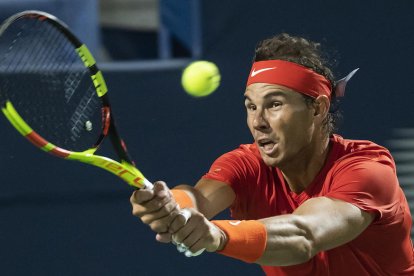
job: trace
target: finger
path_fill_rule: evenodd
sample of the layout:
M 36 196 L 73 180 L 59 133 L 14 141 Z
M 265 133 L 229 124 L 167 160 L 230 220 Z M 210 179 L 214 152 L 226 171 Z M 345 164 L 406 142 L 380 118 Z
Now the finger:
M 141 210 L 146 210 L 146 212 L 143 211 L 140 216 L 141 220 L 146 224 L 150 224 L 156 221 L 157 220 L 161 220 L 157 223 L 165 224 L 167 228 L 172 222 L 177 215 L 178 211 L 177 210 L 177 204 L 174 202 L 168 202 L 163 206 L 159 209 L 151 212 L 147 211 L 150 209 L 144 209 L 144 208 Z M 140 206 L 136 208 L 136 212 L 139 213 Z M 163 232 L 168 230 L 164 229 L 166 230 L 159 229 L 160 230 L 156 232 Z
M 153 231 L 159 233 L 164 232 L 168 232 L 169 228 L 169 226 L 174 219 L 178 212 L 179 211 L 175 210 L 170 213 L 169 213 L 165 216 L 159 219 L 157 219 L 149 223 L 147 223 Z M 145 216 L 144 219 L 145 221 Z
M 197 256 L 201 254 L 205 251 L 205 246 L 204 248 L 205 241 L 204 243 L 203 239 L 201 239 L 199 240 L 185 252 L 186 257 Z M 191 254 L 190 256 L 186 256 L 189 254 Z
M 161 233 L 157 233 L 156 238 L 157 241 L 164 243 L 170 243 L 172 241 L 172 237 L 171 233 L 165 232 Z
M 175 201 L 171 200 L 172 199 L 167 197 L 161 198 L 157 197 L 154 197 L 150 200 L 146 202 L 139 204 L 132 204 L 133 210 L 132 209 L 134 217 L 135 216 L 142 217 L 145 215 L 149 214 L 154 213 L 160 210 L 168 204 L 172 205 L 174 209 L 176 205 Z M 160 217 L 159 215 L 158 218 Z
M 197 227 L 199 226 L 201 221 L 199 216 L 191 216 L 187 223 L 183 225 L 180 229 L 173 233 L 173 237 L 176 241 L 180 243 L 184 243 L 187 247 L 191 246 L 194 243 L 200 238 L 200 231 L 197 231 Z M 176 219 L 174 220 L 172 224 L 174 224 L 180 216 L 183 217 L 182 221 L 186 219 L 183 215 L 178 215 Z M 170 228 L 171 230 L 171 225 Z
M 165 182 L 161 181 L 158 181 L 154 183 L 154 191 L 155 195 L 159 197 L 160 198 L 167 197 L 171 197 L 172 195 L 172 194 L 167 186 Z
M 154 197 L 154 192 L 153 190 L 141 189 L 143 190 L 138 190 L 134 191 L 130 198 L 130 202 L 132 205 L 135 204 L 142 204 L 150 200 Z
M 178 206 L 175 202 L 174 197 L 173 199 L 172 194 L 166 185 L 166 183 L 161 181 L 156 181 L 154 185 L 153 191 L 154 195 L 152 199 L 141 204 L 133 204 L 133 213 L 134 215 L 142 218 L 145 215 L 149 215 L 144 218 L 144 223 L 150 223 L 155 220 L 167 215 L 167 213 L 174 209 Z M 165 229 L 158 229 L 163 231 Z M 162 209 L 166 209 L 163 212 Z
M 183 216 L 185 220 L 184 224 L 185 223 L 186 224 L 191 217 L 191 213 L 189 209 L 181 209 L 179 213 L 179 215 Z
M 187 209 L 181 209 L 179 213 L 177 215 L 172 221 L 169 226 L 169 232 L 171 233 L 175 233 L 179 230 L 190 220 L 191 216 L 191 212 Z
M 189 232 L 180 230 L 178 233 L 182 234 L 184 236 L 177 236 L 177 239 L 181 241 L 179 242 L 184 245 L 189 249 L 193 247 L 202 237 L 203 236 L 203 232 L 201 232 L 197 227 L 192 229 Z M 194 251 L 195 253 L 195 250 L 191 250 Z M 185 238 L 182 237 L 185 236 Z M 181 231 L 182 233 L 179 232 Z

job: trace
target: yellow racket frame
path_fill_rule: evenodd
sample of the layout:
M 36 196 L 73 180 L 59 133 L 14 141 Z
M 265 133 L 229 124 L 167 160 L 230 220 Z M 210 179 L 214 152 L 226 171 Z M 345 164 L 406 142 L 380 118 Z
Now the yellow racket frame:
M 28 124 L 23 119 L 16 110 L 11 102 L 7 101 L 4 108 L 2 106 L 2 112 L 8 120 L 18 132 L 39 148 L 44 151 L 65 159 L 70 160 L 78 161 L 99 167 L 116 175 L 132 186 L 139 188 L 144 188 L 152 185 L 136 167 L 124 161 L 118 162 L 107 157 L 94 154 L 97 148 L 91 148 L 82 152 L 75 152 L 62 149 L 38 136 Z

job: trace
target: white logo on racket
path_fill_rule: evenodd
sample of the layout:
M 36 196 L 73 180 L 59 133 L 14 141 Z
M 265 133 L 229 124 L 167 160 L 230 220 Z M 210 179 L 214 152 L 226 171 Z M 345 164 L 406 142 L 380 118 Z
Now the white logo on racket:
M 255 77 L 254 76 L 265 71 L 276 69 L 278 67 L 268 67 L 270 68 L 266 68 L 260 69 L 256 71 L 254 67 L 253 71 L 251 73 L 251 77 Z
M 230 224 L 234 226 L 236 226 L 240 224 L 242 222 L 240 221 L 229 221 L 229 225 Z

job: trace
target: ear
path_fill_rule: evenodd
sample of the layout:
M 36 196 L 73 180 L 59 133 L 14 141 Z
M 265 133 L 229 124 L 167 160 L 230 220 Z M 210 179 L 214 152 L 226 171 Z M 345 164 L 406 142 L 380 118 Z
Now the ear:
M 314 108 L 315 111 L 314 114 L 315 117 L 319 117 L 323 120 L 327 115 L 329 111 L 330 105 L 330 101 L 328 97 L 324 95 L 320 95 L 315 99 Z

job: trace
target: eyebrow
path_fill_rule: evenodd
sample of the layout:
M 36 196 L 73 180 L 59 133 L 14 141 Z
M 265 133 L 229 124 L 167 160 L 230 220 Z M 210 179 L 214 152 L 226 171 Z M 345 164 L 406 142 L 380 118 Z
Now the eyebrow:
M 269 93 L 264 96 L 265 99 L 277 96 L 281 96 L 285 98 L 286 98 L 286 93 L 281 91 L 273 91 Z M 244 95 L 244 100 L 248 100 L 251 101 L 250 97 L 249 97 L 246 95 Z

